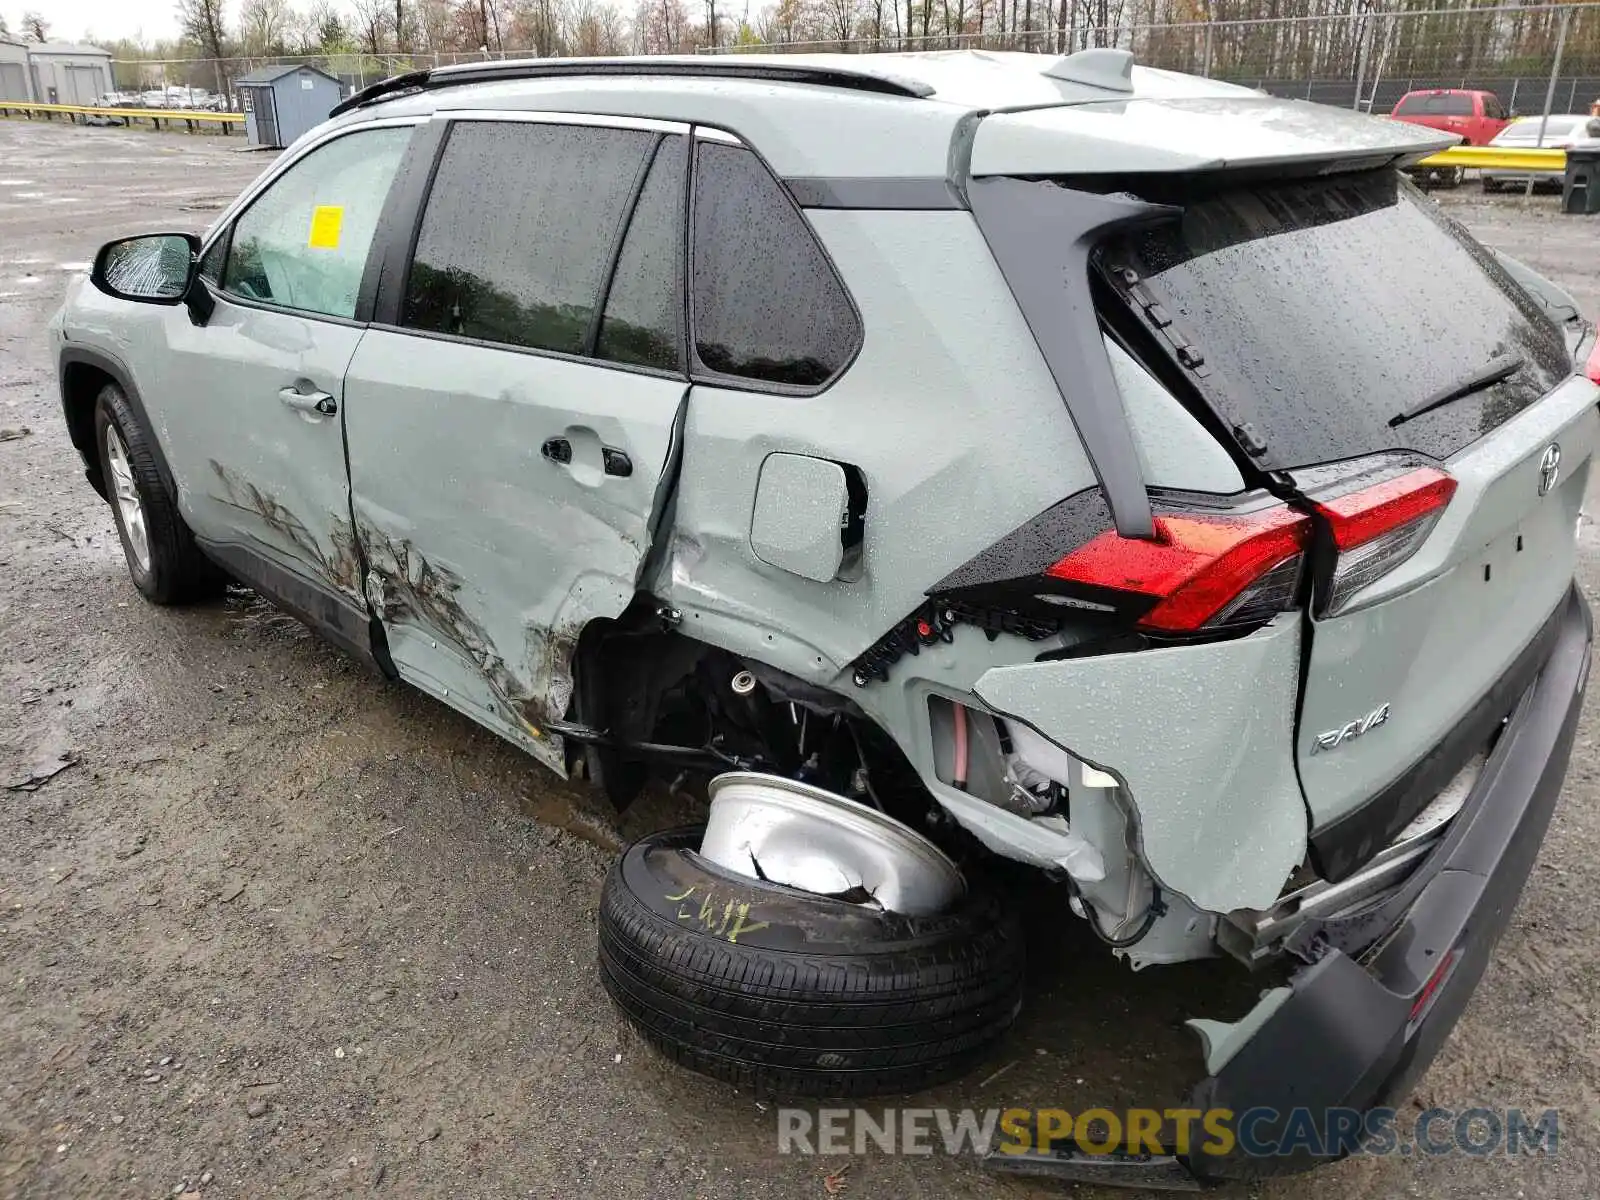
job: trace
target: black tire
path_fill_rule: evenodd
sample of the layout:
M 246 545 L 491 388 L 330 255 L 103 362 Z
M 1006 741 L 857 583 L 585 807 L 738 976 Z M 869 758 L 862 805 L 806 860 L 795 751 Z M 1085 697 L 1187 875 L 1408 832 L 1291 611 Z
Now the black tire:
M 120 389 L 108 383 L 97 396 L 94 429 L 99 462 L 132 581 L 145 598 L 158 605 L 178 605 L 217 597 L 225 588 L 226 576 L 200 552 L 158 473 L 146 429 Z M 144 517 L 149 563 L 140 562 L 118 501 L 106 432 L 113 427 L 125 448 L 133 483 Z
M 1464 167 L 1457 166 L 1449 169 L 1444 177 L 1443 186 L 1450 190 L 1458 189 L 1464 183 L 1466 176 L 1466 171 Z
M 605 881 L 599 914 L 599 967 L 604 986 L 626 1019 L 642 1036 L 678 1064 L 765 1097 L 855 1097 L 912 1092 L 958 1076 L 980 1062 L 1012 1023 L 1021 1004 L 1024 960 L 1022 932 L 1016 915 L 987 894 L 971 893 L 948 913 L 916 919 L 745 878 L 724 871 L 695 854 L 703 830 L 695 828 L 650 835 L 628 848 Z
M 1484 178 L 1481 182 L 1483 193 L 1490 194 L 1498 193 L 1501 189 L 1499 182 L 1489 178 Z

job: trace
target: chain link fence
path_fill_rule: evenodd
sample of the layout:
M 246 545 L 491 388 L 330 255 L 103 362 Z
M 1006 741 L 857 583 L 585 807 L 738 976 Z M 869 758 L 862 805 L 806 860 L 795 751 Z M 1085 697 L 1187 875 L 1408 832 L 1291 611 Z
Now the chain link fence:
M 1507 110 L 1527 115 L 1542 112 L 1549 92 L 1554 112 L 1586 112 L 1600 93 L 1600 2 L 1380 11 L 1359 2 L 1346 15 L 1083 26 L 1072 22 L 1076 7 L 1065 7 L 1065 20 L 1004 31 L 956 32 L 899 38 L 877 37 L 790 41 L 718 48 L 717 52 L 866 52 L 969 48 L 1064 53 L 1094 47 L 1127 48 L 1142 65 L 1237 82 L 1283 96 L 1385 113 L 1408 91 L 1435 88 L 1466 88 L 1496 92 Z
M 1432 88 L 1467 88 L 1493 91 L 1509 113 L 1585 112 L 1600 95 L 1600 2 L 1380 11 L 1359 0 L 1346 15 L 1168 23 L 1079 24 L 1080 4 L 1041 5 L 1021 28 L 822 40 L 783 36 L 736 46 L 701 47 L 702 53 L 911 51 L 965 48 L 1065 53 L 1093 46 L 1129 49 L 1141 64 L 1237 82 L 1280 95 L 1386 114 L 1407 91 Z M 348 92 L 397 73 L 466 61 L 540 56 L 536 47 L 487 53 L 342 54 L 169 60 L 116 60 L 114 66 L 123 101 L 159 106 L 237 107 L 233 80 L 262 67 L 306 63 L 336 76 Z

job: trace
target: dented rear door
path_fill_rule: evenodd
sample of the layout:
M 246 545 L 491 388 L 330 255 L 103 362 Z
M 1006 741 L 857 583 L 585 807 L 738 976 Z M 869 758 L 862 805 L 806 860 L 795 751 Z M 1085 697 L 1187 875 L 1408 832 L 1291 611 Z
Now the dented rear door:
M 581 118 L 501 119 L 505 114 L 460 114 L 447 133 L 407 275 L 358 349 L 346 382 L 353 512 L 367 567 L 366 590 L 400 674 L 564 771 L 562 747 L 542 727 L 565 713 L 572 693 L 571 655 L 587 621 L 619 615 L 631 600 L 652 536 L 652 513 L 687 389 L 681 363 L 681 241 L 686 159 L 680 132 L 648 121 L 597 124 Z

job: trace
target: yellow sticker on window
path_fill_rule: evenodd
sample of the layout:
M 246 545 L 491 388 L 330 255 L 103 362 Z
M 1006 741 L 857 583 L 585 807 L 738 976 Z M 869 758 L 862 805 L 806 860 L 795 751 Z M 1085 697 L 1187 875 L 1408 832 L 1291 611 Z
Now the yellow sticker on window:
M 308 241 L 309 248 L 334 250 L 339 247 L 342 226 L 343 210 L 342 206 L 316 206 L 313 210 Z

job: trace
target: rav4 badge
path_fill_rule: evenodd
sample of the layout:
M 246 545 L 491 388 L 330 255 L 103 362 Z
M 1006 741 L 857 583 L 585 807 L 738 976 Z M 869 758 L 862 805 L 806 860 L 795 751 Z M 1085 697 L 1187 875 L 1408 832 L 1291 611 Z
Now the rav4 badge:
M 1315 739 L 1311 750 L 1312 754 L 1332 750 L 1387 722 L 1390 714 L 1390 703 L 1386 702 L 1365 716 L 1352 721 L 1341 727 L 1318 734 Z

